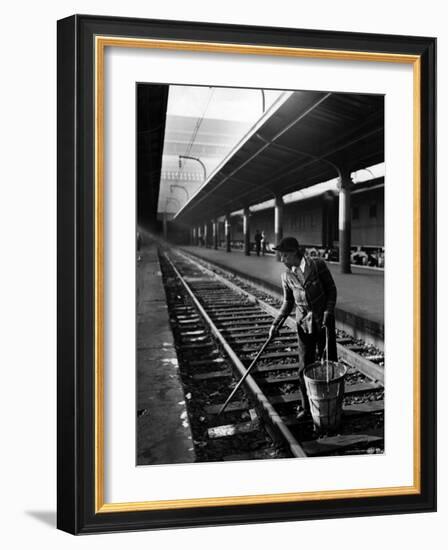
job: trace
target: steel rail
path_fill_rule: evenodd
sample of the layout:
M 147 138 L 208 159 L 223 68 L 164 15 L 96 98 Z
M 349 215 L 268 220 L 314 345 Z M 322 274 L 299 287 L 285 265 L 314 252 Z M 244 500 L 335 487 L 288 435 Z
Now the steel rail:
M 290 430 L 276 411 L 262 391 L 251 375 L 248 375 L 245 381 L 246 385 L 260 406 L 263 416 L 288 445 L 291 452 L 294 457 L 306 457 L 307 455 Z M 209 326 L 212 332 L 222 345 L 226 353 L 237 369 L 241 376 L 245 375 L 247 369 L 228 343 L 207 313 L 184 278 L 178 270 L 166 251 L 164 256 L 177 276 L 200 313 Z M 191 258 L 186 258 L 191 262 Z

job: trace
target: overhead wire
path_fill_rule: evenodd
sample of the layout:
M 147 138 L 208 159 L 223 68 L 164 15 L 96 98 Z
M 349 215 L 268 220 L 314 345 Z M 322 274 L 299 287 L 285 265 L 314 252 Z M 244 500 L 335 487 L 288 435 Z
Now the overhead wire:
M 198 133 L 206 114 L 209 107 L 215 91 L 215 88 L 210 88 L 210 93 L 206 104 L 202 114 L 197 120 L 191 137 L 183 156 L 191 156 L 190 154 L 193 147 Z M 177 183 L 179 183 L 181 172 L 183 168 L 182 164 L 179 169 L 178 174 Z

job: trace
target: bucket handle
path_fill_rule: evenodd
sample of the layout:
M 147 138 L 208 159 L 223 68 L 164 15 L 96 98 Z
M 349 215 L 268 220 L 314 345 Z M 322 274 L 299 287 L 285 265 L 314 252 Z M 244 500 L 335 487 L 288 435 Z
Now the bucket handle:
M 326 365 L 326 379 L 327 385 L 330 381 L 329 376 L 329 360 L 328 356 L 329 354 L 328 347 L 329 349 L 328 343 L 329 339 L 328 328 L 325 324 L 324 326 L 325 334 L 325 346 L 321 356 L 321 362 L 323 365 L 324 361 L 324 355 L 325 353 Z

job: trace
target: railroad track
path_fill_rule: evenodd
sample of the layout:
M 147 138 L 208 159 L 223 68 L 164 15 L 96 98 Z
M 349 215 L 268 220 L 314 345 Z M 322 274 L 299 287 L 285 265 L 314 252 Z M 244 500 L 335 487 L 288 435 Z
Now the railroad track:
M 303 400 L 298 385 L 296 329 L 294 319 L 288 319 L 277 337 L 263 353 L 255 370 L 246 380 L 224 412 L 218 415 L 222 405 L 264 342 L 277 309 L 270 303 L 257 297 L 246 284 L 244 289 L 185 254 L 171 250 L 161 255 L 161 264 L 166 286 L 171 321 L 176 343 L 198 461 L 320 456 L 347 454 L 382 453 L 384 448 L 384 375 L 382 367 L 357 353 L 356 346 L 347 347 L 342 337 L 338 343 L 338 356 L 349 367 L 346 378 L 342 425 L 336 435 L 320 436 L 315 433 L 311 421 L 297 421 L 294 411 Z

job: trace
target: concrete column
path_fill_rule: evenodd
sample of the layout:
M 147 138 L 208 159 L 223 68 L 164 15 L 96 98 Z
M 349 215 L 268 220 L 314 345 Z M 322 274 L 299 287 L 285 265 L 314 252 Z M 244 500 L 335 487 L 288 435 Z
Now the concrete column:
M 250 213 L 249 208 L 245 208 L 243 214 L 243 224 L 244 246 L 244 252 L 246 256 L 250 256 Z
M 224 228 L 225 226 L 225 236 L 226 248 L 226 252 L 231 252 L 231 218 L 229 213 L 225 217 Z
M 275 242 L 276 247 L 283 237 L 283 221 L 284 203 L 282 197 L 275 197 L 274 210 L 274 222 Z M 280 261 L 280 257 L 279 253 L 276 253 L 276 257 L 277 261 Z
M 341 273 L 351 273 L 350 257 L 351 253 L 350 249 L 351 245 L 351 189 L 352 183 L 349 171 L 342 171 L 342 173 L 338 187 L 339 187 L 339 253 Z
M 203 234 L 204 242 L 204 246 L 207 247 L 208 247 L 208 223 L 204 223 L 204 236 Z
M 197 229 L 198 228 L 194 227 L 192 229 L 192 245 L 195 246 L 197 245 L 197 237 L 198 239 L 197 233 Z
M 218 248 L 218 222 L 215 218 L 212 223 L 213 223 L 213 247 L 216 251 Z
M 334 209 L 335 207 L 335 197 L 332 191 L 328 191 L 323 195 L 322 210 L 322 246 L 325 248 L 333 248 L 335 215 Z

